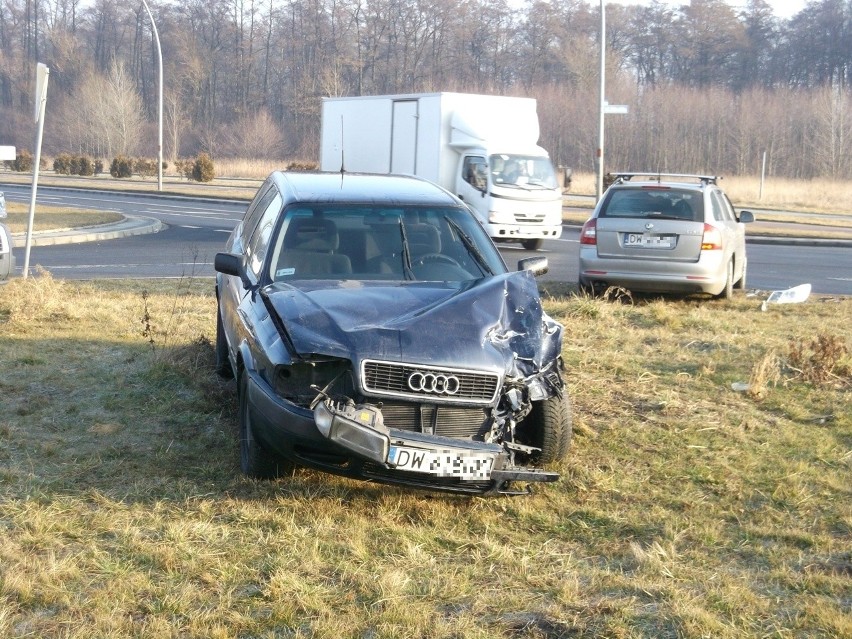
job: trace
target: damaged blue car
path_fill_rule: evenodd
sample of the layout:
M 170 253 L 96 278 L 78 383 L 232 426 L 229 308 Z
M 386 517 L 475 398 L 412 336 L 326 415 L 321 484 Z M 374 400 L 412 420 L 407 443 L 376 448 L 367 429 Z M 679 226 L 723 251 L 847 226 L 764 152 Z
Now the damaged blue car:
M 571 439 L 571 409 L 562 374 L 562 326 L 544 312 L 534 277 L 547 271 L 546 257 L 525 258 L 512 273 L 470 210 L 457 198 L 427 181 L 407 176 L 275 172 L 266 180 L 215 261 L 217 304 L 216 371 L 238 381 L 240 465 L 245 474 L 262 479 L 287 476 L 299 465 L 354 478 L 418 488 L 476 494 L 527 492 L 531 482 L 555 482 L 559 474 L 545 467 L 566 457 Z

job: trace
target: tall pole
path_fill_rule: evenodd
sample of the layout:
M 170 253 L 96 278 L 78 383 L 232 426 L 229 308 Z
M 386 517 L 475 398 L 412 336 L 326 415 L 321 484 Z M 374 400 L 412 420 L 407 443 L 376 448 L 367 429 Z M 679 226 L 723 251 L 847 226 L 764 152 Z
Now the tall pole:
M 151 22 L 153 35 L 154 35 L 158 56 L 158 191 L 162 191 L 163 168 L 163 66 L 161 46 L 157 28 L 151 12 L 146 0 L 141 0 Z
M 597 163 L 597 172 L 596 199 L 600 201 L 603 191 L 604 159 L 604 120 L 606 100 L 605 99 L 605 0 L 600 0 L 601 27 L 600 32 L 600 84 L 599 107 L 599 127 L 598 146 L 596 155 Z
M 31 195 L 25 244 L 25 255 L 22 274 L 23 279 L 27 278 L 29 269 L 30 253 L 34 223 L 34 215 L 36 203 L 38 181 L 40 165 L 47 91 L 50 69 L 44 63 L 37 63 L 37 72 L 36 91 L 34 109 L 34 117 L 36 125 L 35 155 L 34 159 Z

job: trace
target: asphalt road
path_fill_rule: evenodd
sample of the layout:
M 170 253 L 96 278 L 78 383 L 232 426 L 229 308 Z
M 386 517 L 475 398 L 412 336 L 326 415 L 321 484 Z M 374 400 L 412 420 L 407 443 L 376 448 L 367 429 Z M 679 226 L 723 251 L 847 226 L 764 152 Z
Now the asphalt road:
M 128 215 L 145 216 L 161 220 L 168 228 L 157 233 L 105 241 L 31 248 L 30 266 L 40 265 L 56 276 L 67 279 L 178 277 L 205 277 L 214 275 L 212 264 L 215 253 L 221 249 L 228 234 L 242 216 L 246 206 L 245 202 L 168 198 L 125 193 L 79 192 L 41 187 L 39 191 L 38 203 L 114 211 Z M 816 294 L 852 295 L 852 248 L 803 245 L 767 245 L 749 243 L 749 289 L 772 290 L 783 289 L 809 282 Z M 561 240 L 546 241 L 542 251 L 534 253 L 512 244 L 499 244 L 507 264 L 512 267 L 522 258 L 538 254 L 548 256 L 551 270 L 541 280 L 573 282 L 577 281 L 578 228 L 565 226 Z M 2 185 L 8 201 L 29 202 L 29 186 Z M 23 249 L 15 249 L 18 272 L 23 264 Z

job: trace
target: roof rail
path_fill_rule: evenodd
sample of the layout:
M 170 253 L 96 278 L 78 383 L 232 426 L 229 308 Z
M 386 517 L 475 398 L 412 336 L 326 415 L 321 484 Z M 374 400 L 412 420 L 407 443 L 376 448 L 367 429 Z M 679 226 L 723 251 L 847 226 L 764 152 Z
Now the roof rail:
M 660 182 L 665 178 L 683 178 L 696 179 L 706 184 L 716 184 L 718 180 L 722 180 L 722 176 L 715 176 L 694 174 L 661 173 L 655 172 L 614 172 L 610 174 L 615 182 L 623 182 L 630 181 L 633 177 L 642 176 L 648 177 Z

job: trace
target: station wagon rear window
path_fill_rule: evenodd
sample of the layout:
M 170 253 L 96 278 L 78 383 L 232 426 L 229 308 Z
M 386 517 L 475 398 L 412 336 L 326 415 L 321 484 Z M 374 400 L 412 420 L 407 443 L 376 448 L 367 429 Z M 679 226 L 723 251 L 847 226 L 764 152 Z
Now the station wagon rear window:
M 643 218 L 666 219 L 689 221 L 704 221 L 703 194 L 698 191 L 656 187 L 644 188 L 610 189 L 599 216 L 601 218 Z

